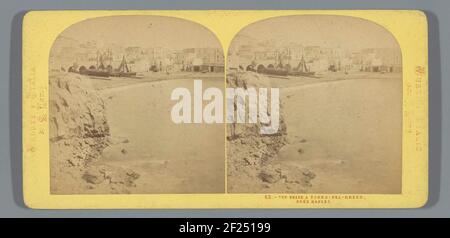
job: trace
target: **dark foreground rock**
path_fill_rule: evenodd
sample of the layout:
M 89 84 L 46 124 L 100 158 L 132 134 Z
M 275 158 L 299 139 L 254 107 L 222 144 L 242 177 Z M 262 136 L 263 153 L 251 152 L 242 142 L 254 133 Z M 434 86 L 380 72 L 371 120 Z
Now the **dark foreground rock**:
M 101 153 L 111 144 L 111 137 L 105 111 L 105 105 L 102 99 L 92 87 L 88 78 L 77 74 L 69 73 L 55 73 L 50 76 L 49 83 L 49 120 L 50 154 L 51 192 L 57 194 L 86 193 L 107 193 L 114 192 L 127 193 L 127 187 L 133 186 L 133 181 L 140 177 L 135 173 L 111 166 L 99 166 Z
M 310 181 L 315 177 L 314 173 L 305 168 L 301 168 L 287 164 L 280 163 L 277 157 L 280 150 L 283 146 L 287 144 L 286 133 L 286 125 L 283 119 L 283 112 L 280 107 L 280 127 L 278 133 L 270 135 L 263 135 L 259 134 L 261 123 L 251 124 L 247 123 L 243 124 L 237 124 L 228 126 L 227 136 L 228 187 L 228 191 L 232 193 L 285 192 L 292 192 L 299 193 L 306 192 L 311 185 Z M 261 87 L 270 88 L 269 78 L 250 72 L 228 75 L 227 79 L 228 87 L 253 87 L 257 88 Z M 233 129 L 236 133 L 229 135 Z

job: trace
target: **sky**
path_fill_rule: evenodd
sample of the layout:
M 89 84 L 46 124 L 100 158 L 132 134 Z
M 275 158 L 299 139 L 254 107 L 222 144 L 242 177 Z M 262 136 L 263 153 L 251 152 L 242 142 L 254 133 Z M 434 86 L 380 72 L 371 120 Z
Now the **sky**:
M 166 47 L 170 49 L 179 49 L 195 47 L 212 47 L 216 48 L 221 46 L 214 34 L 199 24 L 185 20 L 170 17 L 150 16 L 115 16 L 111 17 L 102 17 L 86 20 L 75 24 L 66 29 L 60 36 L 72 38 L 81 42 L 94 41 L 101 45 L 139 46 L 142 47 Z
M 277 42 L 289 43 L 292 42 L 310 46 L 337 47 L 350 50 L 357 50 L 365 48 L 398 48 L 398 44 L 392 35 L 384 28 L 372 22 L 358 18 L 342 16 L 334 16 L 304 15 L 302 16 L 295 16 L 277 17 L 264 20 L 251 24 L 239 32 L 238 35 L 247 36 L 259 41 L 264 40 L 273 40 Z
M 273 40 L 280 43 L 299 43 L 305 45 L 329 47 L 338 47 L 350 50 L 357 50 L 365 48 L 398 48 L 396 40 L 386 29 L 372 22 L 357 18 L 342 16 L 308 15 L 290 16 L 270 18 L 249 25 L 238 33 L 235 41 L 231 43 L 231 49 L 244 42 L 239 42 L 240 36 L 247 36 L 257 41 Z M 152 16 L 113 16 L 111 17 L 102 17 L 86 20 L 75 24 L 65 30 L 60 36 L 72 38 L 82 42 L 95 41 L 101 46 L 119 45 L 124 46 L 161 47 L 172 49 L 179 49 L 197 47 L 207 47 L 222 48 L 214 34 L 199 24 L 185 20 L 170 17 Z

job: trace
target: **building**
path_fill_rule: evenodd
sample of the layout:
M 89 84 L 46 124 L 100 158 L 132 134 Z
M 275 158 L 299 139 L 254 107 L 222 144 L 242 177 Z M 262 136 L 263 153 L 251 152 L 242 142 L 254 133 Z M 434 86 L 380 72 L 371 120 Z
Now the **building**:
M 369 72 L 402 72 L 402 64 L 401 51 L 397 49 L 385 48 L 371 48 L 362 50 L 361 54 L 362 60 L 362 70 Z
M 188 71 L 199 72 L 224 72 L 224 58 L 222 50 L 218 48 L 189 48 L 183 50 L 184 57 L 184 61 L 186 65 L 185 69 Z

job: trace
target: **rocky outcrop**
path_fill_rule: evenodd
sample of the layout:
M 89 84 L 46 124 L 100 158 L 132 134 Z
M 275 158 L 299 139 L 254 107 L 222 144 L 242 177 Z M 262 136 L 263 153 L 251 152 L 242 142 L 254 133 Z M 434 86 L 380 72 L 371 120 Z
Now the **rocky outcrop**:
M 280 107 L 280 127 L 278 133 L 267 135 L 260 134 L 260 130 L 261 124 L 257 123 L 253 124 L 246 123 L 242 124 L 228 124 L 227 137 L 228 191 L 232 193 L 281 192 L 306 192 L 311 185 L 310 181 L 315 177 L 314 173 L 304 168 L 300 168 L 281 163 L 277 158 L 280 149 L 287 143 L 286 134 L 286 125 L 283 119 L 283 112 Z M 241 87 L 245 88 L 252 87 L 258 88 L 262 87 L 266 88 L 270 88 L 270 81 L 267 77 L 251 72 L 239 73 L 227 75 L 227 87 Z
M 105 106 L 103 101 L 92 88 L 90 82 L 82 75 L 70 74 L 58 74 L 50 78 L 49 91 L 49 127 L 50 125 L 49 136 L 54 149 L 62 148 L 51 155 L 57 156 L 54 160 L 71 165 L 82 166 L 96 158 L 106 146 L 108 146 L 109 129 L 105 113 Z M 67 156 L 60 156 L 63 154 L 67 154 Z M 61 161 L 63 158 L 68 160 Z
M 127 187 L 133 186 L 133 181 L 139 177 L 133 172 L 110 166 L 100 166 L 99 159 L 103 151 L 110 143 L 110 133 L 105 111 L 105 105 L 102 99 L 92 87 L 90 79 L 78 74 L 68 73 L 54 73 L 49 80 L 49 126 L 51 177 L 51 192 L 57 194 L 80 193 L 103 193 L 116 192 L 120 193 L 127 192 Z

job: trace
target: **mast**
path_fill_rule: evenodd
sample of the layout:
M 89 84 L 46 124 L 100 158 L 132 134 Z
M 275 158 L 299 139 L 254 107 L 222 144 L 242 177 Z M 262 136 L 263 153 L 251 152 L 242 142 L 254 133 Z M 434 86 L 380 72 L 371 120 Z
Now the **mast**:
M 124 54 L 122 60 L 122 61 L 119 67 L 119 71 L 124 72 L 129 72 L 129 68 L 128 68 L 126 60 Z
M 112 66 L 112 60 L 113 56 L 112 51 L 113 50 L 109 49 L 109 57 L 110 63 L 108 64 Z
M 96 69 L 98 69 L 99 57 L 99 52 L 97 49 L 96 58 Z

